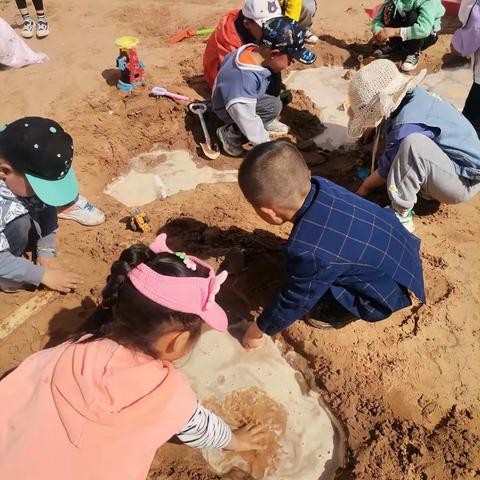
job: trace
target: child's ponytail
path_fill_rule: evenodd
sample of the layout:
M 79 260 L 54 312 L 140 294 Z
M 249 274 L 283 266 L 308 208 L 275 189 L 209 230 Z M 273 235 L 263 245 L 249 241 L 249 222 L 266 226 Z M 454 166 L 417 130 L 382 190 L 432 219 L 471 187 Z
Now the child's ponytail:
M 173 254 L 169 253 L 154 253 L 148 246 L 141 244 L 136 244 L 122 252 L 119 259 L 113 263 L 110 274 L 102 293 L 100 304 L 94 314 L 71 336 L 70 341 L 89 342 L 106 338 L 113 340 L 125 347 L 140 351 L 153 357 L 158 355 L 154 344 L 162 334 L 173 330 L 189 331 L 193 340 L 201 334 L 202 319 L 196 315 L 171 310 L 156 303 L 146 297 L 136 289 L 128 278 L 128 274 L 136 267 L 141 264 L 145 264 L 158 273 L 168 276 L 179 277 L 208 277 L 208 270 L 199 267 L 196 271 L 189 270 L 182 260 Z

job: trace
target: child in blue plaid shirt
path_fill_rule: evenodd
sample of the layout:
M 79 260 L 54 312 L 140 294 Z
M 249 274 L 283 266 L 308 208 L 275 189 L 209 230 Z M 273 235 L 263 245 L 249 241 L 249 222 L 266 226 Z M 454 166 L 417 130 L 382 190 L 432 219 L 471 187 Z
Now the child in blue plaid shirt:
M 243 343 L 246 348 L 258 348 L 263 344 L 264 334 L 274 335 L 295 321 L 309 316 L 308 323 L 317 327 L 338 326 L 346 321 L 358 319 L 374 322 L 387 318 L 394 312 L 411 305 L 410 291 L 425 303 L 422 266 L 419 254 L 420 241 L 403 227 L 392 210 L 384 209 L 321 177 L 311 177 L 310 172 L 300 152 L 291 144 L 281 141 L 260 144 L 248 153 L 239 170 L 239 185 L 246 198 L 264 220 L 275 226 L 291 221 L 293 227 L 285 249 L 287 272 L 286 282 L 272 304 L 268 306 L 246 332 Z

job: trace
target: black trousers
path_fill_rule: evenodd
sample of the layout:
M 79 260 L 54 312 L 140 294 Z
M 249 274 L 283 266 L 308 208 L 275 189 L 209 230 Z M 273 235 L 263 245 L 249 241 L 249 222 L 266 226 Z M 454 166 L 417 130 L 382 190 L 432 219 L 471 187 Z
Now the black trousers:
M 469 120 L 474 127 L 480 139 L 480 85 L 474 82 L 466 100 L 465 106 L 463 111 L 463 115 Z
M 32 0 L 32 2 L 34 6 L 36 11 L 40 11 L 44 10 L 43 0 Z M 23 9 L 27 8 L 27 5 L 26 0 L 15 0 L 17 5 L 18 9 Z
M 383 24 L 388 27 L 397 28 L 408 27 L 413 26 L 416 22 L 419 14 L 419 10 L 413 10 L 409 12 L 403 12 L 403 15 L 397 10 L 393 2 L 389 2 L 384 8 L 383 15 Z M 395 37 L 390 39 L 390 43 L 393 48 L 403 49 L 404 53 L 409 54 L 415 54 L 425 50 L 433 45 L 437 42 L 438 38 L 437 34 L 432 32 L 429 36 L 423 39 L 409 40 L 404 42 L 400 37 Z

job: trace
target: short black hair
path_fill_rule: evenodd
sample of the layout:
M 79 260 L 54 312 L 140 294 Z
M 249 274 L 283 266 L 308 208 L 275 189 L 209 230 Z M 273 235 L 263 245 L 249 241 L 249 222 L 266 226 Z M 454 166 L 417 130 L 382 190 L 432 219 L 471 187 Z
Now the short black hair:
M 245 197 L 255 208 L 266 207 L 287 207 L 296 203 L 308 194 L 310 187 L 310 172 L 306 163 L 299 150 L 291 143 L 284 141 L 274 141 L 257 145 L 247 154 L 240 167 L 238 177 L 239 185 Z

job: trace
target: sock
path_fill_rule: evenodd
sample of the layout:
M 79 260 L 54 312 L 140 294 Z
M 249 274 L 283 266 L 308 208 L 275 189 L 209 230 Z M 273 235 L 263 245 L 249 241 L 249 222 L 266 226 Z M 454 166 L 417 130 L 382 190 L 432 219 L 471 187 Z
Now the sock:
M 36 12 L 37 14 L 37 20 L 41 20 L 46 21 L 45 11 L 44 13 L 43 9 L 42 11 L 38 11 Z
M 32 19 L 29 12 L 20 14 L 22 15 L 22 18 L 24 22 L 28 20 L 32 20 Z

